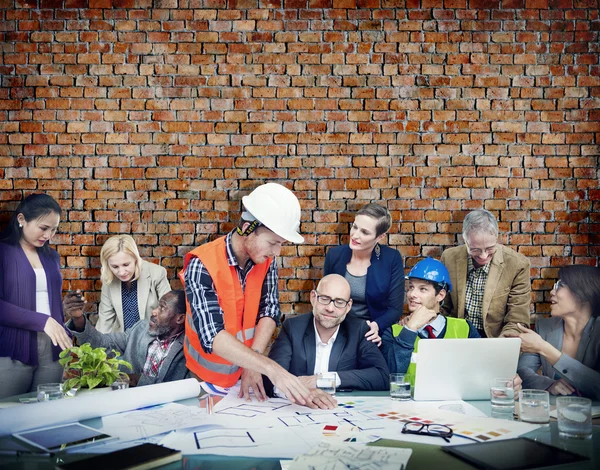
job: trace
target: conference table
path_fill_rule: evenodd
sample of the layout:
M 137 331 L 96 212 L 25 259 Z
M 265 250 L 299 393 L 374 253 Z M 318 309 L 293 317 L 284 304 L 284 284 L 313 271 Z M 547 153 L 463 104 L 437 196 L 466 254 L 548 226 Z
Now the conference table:
M 528 438 L 585 456 L 590 459 L 583 463 L 551 467 L 555 469 L 600 469 L 600 426 L 595 422 L 592 438 L 584 440 L 563 438 L 559 435 L 556 420 L 523 436 Z M 474 467 L 442 451 L 442 446 L 394 440 L 381 439 L 368 445 L 390 447 L 409 448 L 413 451 L 406 470 L 431 469 L 467 470 Z M 281 469 L 280 459 L 265 459 L 242 457 L 230 457 L 206 455 L 185 455 L 181 461 L 160 467 L 167 470 L 184 469 L 188 470 L 199 469 L 205 470 L 262 469 Z M 16 456 L 12 455 L 0 455 L 0 468 L 6 468 L 28 470 L 38 470 L 53 469 L 56 463 L 56 457 L 47 457 L 31 455 Z M 489 400 L 467 402 L 489 416 L 491 415 L 491 405 Z M 348 394 L 339 393 L 339 397 L 356 396 L 386 396 L 387 392 L 355 392 Z M 186 406 L 200 407 L 198 397 L 177 402 Z M 86 456 L 85 454 L 72 454 L 60 457 L 66 462 L 78 460 Z M 92 427 L 98 427 L 102 424 L 100 417 L 82 422 Z M 0 400 L 0 404 L 13 401 L 19 401 L 17 396 L 9 399 Z

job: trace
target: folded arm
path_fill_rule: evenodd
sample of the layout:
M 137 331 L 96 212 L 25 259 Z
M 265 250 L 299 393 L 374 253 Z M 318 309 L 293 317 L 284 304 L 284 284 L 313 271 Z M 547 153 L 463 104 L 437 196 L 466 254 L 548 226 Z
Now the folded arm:
M 394 337 L 392 333 L 391 329 L 387 329 L 384 333 L 382 337 L 383 342 L 382 351 L 388 366 L 391 373 L 406 373 L 410 364 L 412 355 L 414 350 L 414 343 L 417 336 L 417 333 L 406 328 L 403 328 L 398 336 Z

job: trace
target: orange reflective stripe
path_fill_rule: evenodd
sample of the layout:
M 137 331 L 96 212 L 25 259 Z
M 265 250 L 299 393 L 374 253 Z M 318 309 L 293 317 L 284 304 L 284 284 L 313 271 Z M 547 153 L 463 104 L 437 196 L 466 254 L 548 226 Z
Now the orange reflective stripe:
M 235 267 L 228 265 L 226 251 L 225 236 L 214 241 L 196 248 L 186 255 L 183 270 L 178 274 L 185 289 L 185 271 L 190 261 L 195 257 L 199 258 L 211 276 L 223 314 L 224 326 L 225 330 L 249 347 L 252 345 L 262 290 L 263 283 L 271 263 L 271 258 L 259 265 L 255 265 L 248 274 L 243 292 Z M 234 385 L 242 374 L 240 368 L 216 354 L 204 352 L 197 332 L 194 327 L 193 318 L 189 303 L 186 298 L 187 308 L 184 350 L 187 367 L 201 379 L 220 386 L 227 387 Z

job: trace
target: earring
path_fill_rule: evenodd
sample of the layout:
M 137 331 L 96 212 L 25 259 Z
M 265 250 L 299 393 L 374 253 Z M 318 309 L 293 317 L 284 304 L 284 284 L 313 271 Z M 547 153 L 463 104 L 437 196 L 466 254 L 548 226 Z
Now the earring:
M 19 228 L 22 228 L 22 224 L 19 223 Z

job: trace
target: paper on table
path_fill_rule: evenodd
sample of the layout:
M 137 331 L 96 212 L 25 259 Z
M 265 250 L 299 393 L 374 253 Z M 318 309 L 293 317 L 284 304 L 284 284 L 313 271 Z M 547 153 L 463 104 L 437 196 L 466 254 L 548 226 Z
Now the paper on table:
M 168 432 L 173 430 L 198 426 L 208 416 L 205 409 L 174 403 L 166 404 L 112 415 L 103 417 L 101 430 L 105 433 L 126 440 L 138 439 Z
M 199 382 L 195 379 L 184 380 L 151 385 L 114 391 L 110 390 L 104 393 L 82 395 L 77 397 L 20 406 L 4 409 L 0 409 L 0 436 L 6 435 L 26 430 L 79 421 L 155 405 L 199 396 L 200 390 Z
M 306 452 L 317 444 L 323 437 L 320 429 L 316 427 L 311 428 L 281 428 L 263 427 L 259 428 L 235 427 L 230 422 L 226 425 L 223 418 L 214 417 L 192 431 L 174 431 L 160 441 L 161 445 L 182 451 L 185 455 L 206 454 L 263 458 L 292 458 L 299 454 Z
M 405 468 L 413 449 L 405 449 L 378 447 L 371 447 L 358 444 L 341 444 L 322 441 L 319 445 L 302 455 L 295 457 L 288 470 L 311 470 L 317 468 L 321 470 L 338 469 L 375 470 L 396 470 Z

